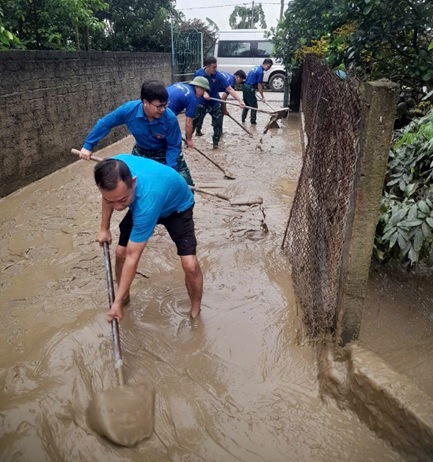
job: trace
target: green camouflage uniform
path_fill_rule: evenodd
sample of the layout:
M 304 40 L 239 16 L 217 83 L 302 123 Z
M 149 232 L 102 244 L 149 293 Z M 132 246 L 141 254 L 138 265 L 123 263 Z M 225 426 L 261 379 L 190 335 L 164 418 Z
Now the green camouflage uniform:
M 254 86 L 247 84 L 243 84 L 243 97 L 244 103 L 248 106 L 258 108 L 258 104 Z M 251 123 L 256 123 L 257 115 L 257 111 L 251 109 Z M 245 122 L 247 117 L 248 111 L 250 109 L 244 108 L 242 114 L 242 121 Z
M 222 133 L 223 117 L 223 112 L 221 104 L 217 104 L 213 106 L 209 107 L 203 106 L 205 105 L 198 104 L 196 110 L 195 116 L 193 120 L 193 131 L 200 132 L 202 128 L 203 121 L 206 114 L 209 113 L 212 119 L 213 135 L 213 145 L 217 146 Z
M 153 150 L 139 148 L 139 147 L 135 145 L 132 151 L 132 154 L 141 157 L 152 159 L 162 164 L 166 165 L 166 153 L 165 149 Z M 180 153 L 177 160 L 177 169 L 178 173 L 182 175 L 186 181 L 189 186 L 195 186 L 193 181 L 188 167 L 184 158 L 183 153 Z

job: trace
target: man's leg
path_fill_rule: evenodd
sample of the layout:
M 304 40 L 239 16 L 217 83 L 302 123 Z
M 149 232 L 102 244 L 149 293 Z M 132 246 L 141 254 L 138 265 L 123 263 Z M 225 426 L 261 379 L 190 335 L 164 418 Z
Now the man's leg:
M 197 257 L 194 255 L 189 255 L 187 256 L 180 256 L 181 262 L 185 275 L 185 283 L 191 303 L 191 310 L 190 315 L 193 320 L 200 314 L 201 308 L 201 303 L 203 291 L 203 275 Z
M 194 186 L 194 182 L 193 182 L 191 174 L 184 157 L 182 152 L 178 157 L 177 166 L 177 171 L 183 176 L 189 186 Z
M 244 100 L 245 104 L 251 107 L 253 107 L 257 108 L 258 106 L 257 99 L 255 95 L 255 89 L 253 86 L 244 84 L 243 92 Z M 251 123 L 256 124 L 257 112 L 258 111 L 251 110 Z M 248 110 L 247 110 L 245 114 L 245 120 L 243 116 L 242 115 L 242 120 L 245 121 Z
M 193 134 L 195 130 L 195 132 L 197 136 L 202 136 L 203 134 L 201 130 L 202 130 L 203 121 L 206 114 L 206 107 L 200 104 L 198 106 L 197 104 L 195 115 L 193 121 Z
M 132 230 L 133 222 L 132 213 L 129 209 L 128 211 L 121 221 L 119 225 L 119 229 L 120 233 L 119 237 L 119 241 L 115 251 L 115 274 L 117 286 L 119 286 L 121 278 L 123 268 L 126 258 L 127 249 L 127 245 Z M 130 299 L 129 291 L 127 295 L 123 300 L 123 306 L 128 305 Z
M 221 104 L 216 104 L 218 105 L 213 106 L 210 111 L 209 111 L 212 118 L 213 134 L 213 146 L 214 148 L 218 147 L 219 140 L 221 136 L 222 130 L 223 116 L 223 112 Z

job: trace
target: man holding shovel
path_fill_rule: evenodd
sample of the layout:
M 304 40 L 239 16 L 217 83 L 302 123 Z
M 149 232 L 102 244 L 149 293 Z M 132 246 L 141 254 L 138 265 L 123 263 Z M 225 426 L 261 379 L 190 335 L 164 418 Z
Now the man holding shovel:
M 151 160 L 125 154 L 122 154 L 103 160 L 95 166 L 94 173 L 95 181 L 102 196 L 101 226 L 96 239 L 101 244 L 105 242 L 111 243 L 110 221 L 114 210 L 121 211 L 130 208 L 119 225 L 120 233 L 119 241 L 116 251 L 115 271 L 118 289 L 108 314 L 109 323 L 115 318 L 120 322 L 123 317 L 123 306 L 129 302 L 129 291 L 135 276 L 140 257 L 157 224 L 163 224 L 176 246 L 185 276 L 185 283 L 191 303 L 190 317 L 194 319 L 199 315 L 203 288 L 203 275 L 196 254 L 197 241 L 195 236 L 193 216 L 194 199 L 191 191 L 183 178 L 172 169 Z
M 193 129 L 193 120 L 199 100 L 202 96 L 205 100 L 210 96 L 205 92 L 209 90 L 209 84 L 206 78 L 202 77 L 195 77 L 190 83 L 180 82 L 175 83 L 167 87 L 168 97 L 168 106 L 176 116 L 186 109 L 185 120 L 185 136 L 188 147 L 194 148 L 194 144 L 192 139 Z
M 225 72 L 221 72 L 226 82 L 226 85 L 228 85 L 234 89 L 238 85 L 242 85 L 246 78 L 246 74 L 243 70 L 239 70 L 232 74 Z M 228 97 L 229 94 L 224 88 L 220 87 L 218 92 L 223 92 L 221 99 L 225 101 Z M 223 104 L 223 115 L 228 115 L 227 106 L 226 104 Z
M 202 134 L 201 129 L 205 115 L 208 113 L 212 116 L 213 136 L 213 148 L 217 149 L 222 130 L 222 123 L 223 113 L 221 103 L 216 101 L 210 100 L 207 101 L 203 98 L 201 98 L 197 107 L 196 114 L 193 122 L 193 126 L 197 136 L 201 136 Z M 223 76 L 217 69 L 217 61 L 215 57 L 207 57 L 204 61 L 204 67 L 195 71 L 195 77 L 205 77 L 208 81 L 210 89 L 209 92 L 210 97 L 219 99 L 219 89 L 222 88 L 235 98 L 239 102 L 239 106 L 243 109 L 245 105 L 241 99 L 230 85 L 228 85 Z
M 132 151 L 132 155 L 153 159 L 172 168 L 180 173 L 190 186 L 194 184 L 188 167 L 182 153 L 182 135 L 176 116 L 168 107 L 168 93 L 164 84 L 156 80 L 148 80 L 142 84 L 140 100 L 134 100 L 125 103 L 107 115 L 99 119 L 85 139 L 84 144 L 81 150 L 80 157 L 86 160 L 90 159 L 92 152 L 97 143 L 109 133 L 112 128 L 125 124 L 135 139 L 136 143 Z
M 260 94 L 263 101 L 266 101 L 263 91 L 263 76 L 264 72 L 270 69 L 273 64 L 273 60 L 266 58 L 261 65 L 257 66 L 250 70 L 243 86 L 243 98 L 246 105 L 251 107 L 258 108 L 258 104 L 256 94 L 256 88 Z M 257 111 L 251 109 L 251 124 L 256 125 Z M 245 122 L 248 114 L 248 109 L 244 107 L 242 114 L 242 122 Z

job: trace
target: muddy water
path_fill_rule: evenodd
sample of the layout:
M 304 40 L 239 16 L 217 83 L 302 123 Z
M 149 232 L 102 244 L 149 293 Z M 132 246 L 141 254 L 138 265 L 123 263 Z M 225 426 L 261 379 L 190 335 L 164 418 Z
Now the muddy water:
M 132 290 L 132 301 L 121 327 L 126 383 L 138 384 L 150 381 L 156 388 L 155 429 L 152 437 L 133 448 L 119 448 L 89 431 L 84 414 L 94 392 L 117 387 L 112 365 L 110 329 L 104 317 L 108 302 L 101 249 L 94 241 L 99 221 L 99 198 L 92 180 L 92 165 L 82 160 L 0 201 L 2 324 L 0 362 L 0 457 L 2 461 L 243 461 L 248 462 L 401 460 L 399 456 L 348 411 L 339 410 L 332 400 L 323 401 L 319 394 L 315 348 L 301 340 L 288 262 L 279 249 L 301 164 L 299 122 L 296 116 L 279 124 L 285 126 L 268 132 L 259 148 L 257 144 L 268 118 L 262 114 L 252 139 L 230 120 L 226 120 L 224 139 L 219 150 L 212 152 L 209 119 L 204 124 L 205 135 L 196 144 L 237 175 L 236 181 L 223 180 L 221 172 L 193 150 L 185 153 L 196 183 L 220 185 L 231 195 L 261 194 L 264 206 L 236 207 L 209 196 L 196 195 L 195 219 L 205 288 L 201 316 L 193 322 L 188 318 L 189 304 L 178 259 L 164 229 L 158 228 L 143 256 Z M 128 138 L 99 153 L 104 156 L 130 151 L 132 140 Z

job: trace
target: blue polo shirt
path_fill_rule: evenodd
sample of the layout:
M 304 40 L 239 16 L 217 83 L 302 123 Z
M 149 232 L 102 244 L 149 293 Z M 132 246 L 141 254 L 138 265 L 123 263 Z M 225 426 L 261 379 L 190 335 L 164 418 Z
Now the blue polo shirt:
M 122 125 L 126 125 L 136 141 L 138 147 L 151 150 L 158 150 L 165 149 L 166 153 L 166 165 L 176 169 L 177 167 L 177 159 L 181 152 L 182 142 L 182 137 L 180 128 L 176 116 L 170 109 L 166 109 L 159 119 L 153 119 L 150 123 L 144 112 L 142 100 L 133 100 L 125 103 L 113 111 L 99 120 L 85 139 L 84 144 L 84 148 L 92 151 L 99 141 L 107 135 L 113 127 Z
M 264 71 L 263 66 L 259 65 L 254 67 L 250 70 L 244 83 L 253 86 L 257 86 L 258 83 L 262 83 L 263 81 Z
M 196 108 L 198 103 L 198 99 L 195 93 L 195 86 L 184 83 L 174 83 L 167 88 L 168 96 L 169 107 L 173 112 L 176 116 L 186 109 L 186 116 L 194 119 Z
M 207 92 L 210 97 L 217 98 L 219 99 L 219 91 L 225 91 L 228 86 L 226 80 L 221 72 L 217 71 L 209 76 L 206 73 L 204 68 L 200 68 L 195 72 L 194 77 L 200 76 L 204 77 L 208 80 L 210 88 Z M 200 105 L 210 106 L 214 106 L 220 104 L 219 102 L 210 100 L 208 101 L 201 97 L 199 101 Z M 221 87 L 224 90 L 220 90 Z
M 132 176 L 137 178 L 135 192 L 133 200 L 129 207 L 133 217 L 133 226 L 130 238 L 132 242 L 141 243 L 146 242 L 152 235 L 159 219 L 164 218 L 175 212 L 183 212 L 194 204 L 193 195 L 184 178 L 171 168 L 153 160 L 128 154 L 121 154 L 113 157 L 126 163 L 131 172 Z
M 222 71 L 221 74 L 223 75 L 225 82 L 225 87 L 220 87 L 218 91 L 221 92 L 226 92 L 226 88 L 230 85 L 233 89 L 234 88 L 236 83 L 236 79 L 235 75 L 230 74 Z

